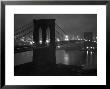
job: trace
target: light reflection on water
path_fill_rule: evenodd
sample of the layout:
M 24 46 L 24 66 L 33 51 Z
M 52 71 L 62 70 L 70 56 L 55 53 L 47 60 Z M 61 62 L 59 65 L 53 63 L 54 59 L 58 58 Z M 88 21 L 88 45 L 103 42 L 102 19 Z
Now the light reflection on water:
M 65 51 L 64 54 L 64 64 L 68 65 L 69 63 L 69 53 L 68 55 Z
M 91 51 L 81 52 L 82 51 L 77 51 L 73 50 L 75 51 L 69 50 L 56 50 L 56 63 L 59 64 L 59 63 L 67 65 L 89 65 L 93 64 L 94 59 L 96 62 L 97 58 L 96 60 L 96 54 Z
M 78 51 L 72 50 L 56 50 L 56 64 L 60 64 L 59 63 L 67 65 L 95 65 L 93 66 L 97 67 L 97 54 L 89 51 L 87 52 L 88 51 L 84 52 L 83 52 L 76 50 Z M 33 51 L 27 51 L 29 52 L 25 52 L 19 53 L 15 55 L 14 56 L 15 61 L 14 59 L 14 65 L 17 65 L 29 62 L 31 62 L 33 57 L 32 58 L 33 54 Z
M 87 60 L 86 64 L 88 65 L 89 57 L 88 53 L 90 52 L 86 51 L 86 60 Z
M 93 56 L 93 52 L 91 50 L 90 55 L 90 66 L 92 64 Z

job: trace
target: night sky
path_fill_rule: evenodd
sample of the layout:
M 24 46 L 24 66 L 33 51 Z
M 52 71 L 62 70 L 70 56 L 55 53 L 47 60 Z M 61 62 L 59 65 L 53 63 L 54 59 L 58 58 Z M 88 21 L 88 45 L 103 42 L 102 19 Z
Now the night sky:
M 16 28 L 20 27 L 21 25 L 29 22 L 33 20 L 34 19 L 56 19 L 56 22 L 66 33 L 71 34 L 73 33 L 74 35 L 74 32 L 92 32 L 96 33 L 97 31 L 97 14 L 15 14 L 14 21 L 15 21 L 14 25 L 15 23 L 14 27 L 15 25 L 15 30 L 16 32 Z

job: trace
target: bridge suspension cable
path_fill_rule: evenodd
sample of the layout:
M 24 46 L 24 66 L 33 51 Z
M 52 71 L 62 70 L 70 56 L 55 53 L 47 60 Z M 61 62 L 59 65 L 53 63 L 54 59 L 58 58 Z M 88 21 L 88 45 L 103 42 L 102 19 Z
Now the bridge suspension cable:
M 14 33 L 15 35 L 20 32 L 24 30 L 22 29 L 28 28 L 28 27 L 33 25 L 33 22 L 32 21 L 28 23 L 26 23 L 17 28 L 15 28 L 15 32 Z
M 55 31 L 56 35 L 55 33 L 56 38 L 58 38 L 62 39 L 63 37 L 63 35 L 59 32 L 57 30 Z
M 67 34 L 56 22 L 55 25 L 60 29 L 58 30 L 62 31 L 64 35 L 68 35 Z
M 31 34 L 29 33 L 33 32 L 33 28 L 32 30 L 33 26 L 32 22 L 29 23 L 22 26 L 17 29 L 16 30 L 18 31 L 15 31 L 14 36 L 15 39 L 17 39 L 21 38 L 26 35 Z
M 19 39 L 23 37 L 24 36 L 31 34 L 33 31 L 33 22 L 32 21 L 28 23 L 27 23 L 16 29 L 15 28 L 15 32 L 14 35 L 15 39 Z M 55 29 L 56 35 L 55 33 L 56 37 L 57 37 L 57 36 L 61 38 L 63 38 L 64 35 L 68 35 L 67 34 L 56 22 L 55 25 Z

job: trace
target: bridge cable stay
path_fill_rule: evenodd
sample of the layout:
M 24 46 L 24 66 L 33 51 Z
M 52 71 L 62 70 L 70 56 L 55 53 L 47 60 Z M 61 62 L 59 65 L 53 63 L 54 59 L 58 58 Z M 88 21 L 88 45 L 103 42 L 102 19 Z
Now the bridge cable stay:
M 16 37 L 16 40 L 21 38 L 32 33 L 34 31 L 31 31 L 27 32 L 18 37 Z
M 14 33 L 15 35 L 22 31 L 24 30 L 22 29 L 26 29 L 25 28 L 33 25 L 33 22 L 29 22 L 29 23 L 24 24 L 17 28 L 15 28 L 15 32 Z
M 26 24 L 21 26 L 21 27 L 18 28 L 14 35 L 16 41 L 18 38 L 18 40 L 23 37 L 32 33 L 33 31 L 32 26 L 33 28 L 33 24 L 34 23 L 30 22 Z M 57 33 L 60 38 L 64 36 L 65 34 L 66 36 L 66 32 L 64 31 L 63 30 L 59 25 L 55 23 L 55 27 L 58 27 L 56 28 L 55 29 L 56 34 L 57 32 L 56 36 L 57 35 Z M 61 32 L 62 30 L 63 34 Z M 57 28 L 58 28 L 58 29 L 57 30 Z M 59 30 L 60 30 L 60 31 L 59 32 Z
M 15 31 L 14 36 L 15 40 L 20 40 L 20 38 L 24 37 L 30 34 L 32 35 L 33 31 L 33 25 L 34 27 L 33 22 L 29 22 L 31 23 L 28 23 L 24 25 L 23 25 L 17 29 L 15 29 Z M 63 38 L 64 35 L 66 35 L 66 33 L 59 25 L 55 23 L 55 37 L 59 36 L 58 37 L 62 38 L 61 37 Z M 56 35 L 57 35 L 58 36 L 56 36 Z M 33 40 L 33 39 L 32 38 L 32 40 Z
M 57 36 L 61 38 L 62 38 L 63 41 L 63 37 L 68 34 L 56 23 L 55 24 L 55 28 L 56 32 L 55 30 L 56 34 L 55 34 L 57 38 Z
M 32 30 L 33 26 L 32 22 L 27 24 L 26 24 L 21 27 L 20 26 L 18 30 L 17 28 L 18 32 L 17 30 L 14 35 L 15 39 L 17 39 L 22 38 L 22 37 L 27 35 L 33 32 L 33 28 Z
M 59 32 L 56 30 L 55 33 L 56 40 L 58 38 L 62 39 L 63 37 L 63 35 Z
M 32 24 L 34 23 L 30 22 L 28 23 L 24 25 L 23 25 L 15 30 L 17 32 L 14 33 L 15 37 L 16 35 L 20 35 L 21 33 L 25 33 L 23 32 L 30 30 L 30 28 L 34 25 Z M 63 30 L 59 25 L 55 23 L 55 24 L 59 29 L 60 30 L 65 34 L 66 34 Z M 27 29 L 28 29 L 29 30 L 27 30 Z M 56 30 L 57 30 L 57 29 L 56 28 Z
M 19 31 L 14 33 L 14 35 L 20 35 L 20 33 L 24 33 L 25 31 L 29 31 L 29 29 L 33 26 L 29 24 L 29 25 L 26 26 L 18 30 L 21 30 Z
M 59 30 L 63 32 L 63 34 L 67 35 L 67 34 L 56 22 L 55 24 L 59 29 Z

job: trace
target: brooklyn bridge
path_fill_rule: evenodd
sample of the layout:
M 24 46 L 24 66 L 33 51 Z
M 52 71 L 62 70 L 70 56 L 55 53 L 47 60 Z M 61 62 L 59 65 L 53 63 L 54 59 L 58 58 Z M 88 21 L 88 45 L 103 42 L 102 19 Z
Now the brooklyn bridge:
M 92 32 L 83 32 L 79 35 L 71 34 L 71 35 L 64 31 L 55 21 L 55 19 L 34 19 L 34 20 L 21 26 L 15 30 L 14 37 L 14 55 L 25 52 L 31 51 L 33 52 L 33 56 L 32 61 L 33 62 L 20 65 L 14 67 L 15 69 L 15 75 L 26 75 L 24 76 L 31 75 L 45 75 L 43 76 L 47 75 L 51 76 L 52 75 L 77 75 L 97 75 L 96 71 L 97 69 L 94 70 L 94 69 L 87 70 L 85 69 L 89 67 L 90 64 L 91 66 L 93 62 L 93 58 L 91 58 L 95 55 L 97 55 L 97 41 L 96 36 L 93 40 L 93 37 Z M 69 51 L 76 52 L 76 56 L 77 54 L 76 50 L 77 51 L 84 54 L 85 63 L 84 65 L 80 64 L 76 66 L 77 65 L 72 65 L 56 64 L 57 57 L 56 52 L 61 50 L 65 50 L 65 58 L 68 62 L 68 59 L 66 53 L 71 52 Z

